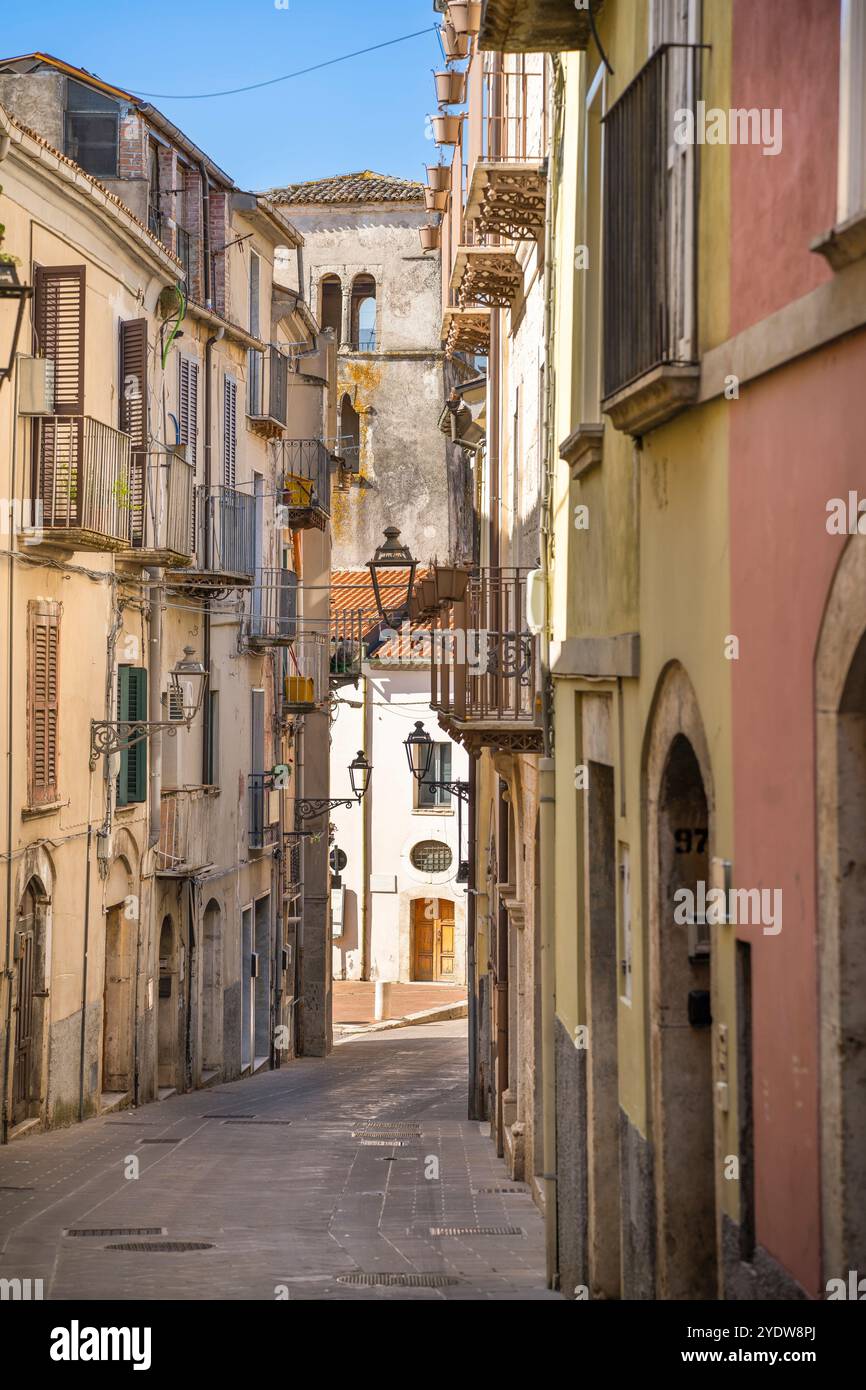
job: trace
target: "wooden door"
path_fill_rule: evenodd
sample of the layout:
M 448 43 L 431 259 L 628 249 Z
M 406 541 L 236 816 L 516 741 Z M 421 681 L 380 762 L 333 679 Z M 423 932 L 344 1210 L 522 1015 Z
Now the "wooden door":
M 103 1057 L 102 1092 L 127 1092 L 131 1087 L 131 978 L 128 923 L 121 905 L 110 909 L 106 918 L 106 927 L 103 1032 Z
M 453 903 L 443 899 L 416 899 L 413 904 L 413 944 L 412 979 L 421 982 L 435 982 L 453 980 L 455 976 L 455 932 Z
M 13 1074 L 13 1124 L 28 1118 L 31 1098 L 33 1063 L 33 1037 L 35 953 L 35 924 L 33 918 L 29 916 L 18 920 L 15 937 L 15 1036 Z

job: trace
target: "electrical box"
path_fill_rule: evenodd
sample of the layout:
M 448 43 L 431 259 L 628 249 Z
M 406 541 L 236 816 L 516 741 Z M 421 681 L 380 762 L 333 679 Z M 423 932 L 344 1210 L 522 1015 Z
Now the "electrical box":
M 344 912 L 345 890 L 342 886 L 337 888 L 332 887 L 330 895 L 331 901 L 332 938 L 339 938 L 343 936 L 344 928 Z
M 18 403 L 19 414 L 30 416 L 40 416 L 54 414 L 55 388 L 55 365 L 53 359 L 32 357 L 23 357 L 19 359 L 18 370 L 19 374 Z

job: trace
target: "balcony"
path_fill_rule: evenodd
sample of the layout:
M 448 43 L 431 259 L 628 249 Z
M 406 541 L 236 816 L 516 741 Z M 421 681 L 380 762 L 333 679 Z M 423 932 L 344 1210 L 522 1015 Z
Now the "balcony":
M 438 624 L 432 632 L 431 707 L 437 711 L 442 728 L 471 751 L 486 747 L 515 752 L 541 752 L 543 747 L 541 720 L 538 639 L 526 629 L 526 569 L 483 569 L 470 578 L 465 599 L 453 605 L 450 629 Z
M 245 622 L 245 633 L 250 646 L 257 649 L 286 646 L 296 639 L 298 627 L 298 581 L 295 573 L 285 569 L 258 569 L 249 596 L 250 610 Z
M 276 466 L 284 524 L 294 530 L 325 529 L 330 513 L 330 454 L 322 440 L 278 440 L 273 446 L 276 453 Z
M 208 852 L 211 827 L 210 819 L 213 805 L 218 794 L 215 788 L 199 787 L 195 788 L 163 790 L 160 802 L 160 836 L 156 853 L 156 874 L 161 877 L 185 877 L 190 871 L 203 868 L 212 862 Z
M 287 647 L 283 667 L 283 701 L 282 712 L 284 717 L 311 711 L 323 705 L 329 693 L 329 646 L 327 634 L 317 631 L 303 631 L 298 633 L 291 646 Z
M 267 354 L 252 349 L 248 355 L 248 374 L 247 413 L 248 423 L 254 432 L 267 439 L 281 437 L 285 429 L 287 417 L 288 373 L 288 358 L 273 346 Z
M 696 226 L 694 147 L 671 146 L 669 133 L 675 109 L 694 107 L 700 49 L 682 45 L 658 48 L 604 117 L 605 163 L 603 223 L 603 409 L 616 428 L 638 436 L 664 422 L 697 398 L 700 368 L 693 355 L 695 335 Z
M 335 689 L 347 684 L 357 685 L 362 673 L 363 662 L 367 658 L 368 648 L 366 636 L 372 624 L 370 616 L 360 609 L 332 612 L 329 622 L 329 679 L 331 688 Z
M 186 461 L 185 446 L 179 446 L 155 457 L 134 454 L 131 461 L 131 550 L 122 552 L 120 558 L 147 566 L 168 567 L 189 564 L 193 551 L 192 522 L 194 468 Z
M 192 562 L 188 569 L 173 572 L 168 576 L 171 585 L 212 597 L 232 589 L 252 586 L 256 568 L 255 497 L 228 487 L 208 488 L 201 486 L 195 488 L 191 535 L 195 540 Z
M 592 38 L 592 25 L 588 9 L 575 7 L 574 0 L 485 0 L 478 43 L 481 49 L 501 52 L 526 53 L 586 50 Z M 592 14 L 597 17 L 605 0 L 591 0 Z
M 543 66 L 538 72 L 488 71 L 483 74 L 483 93 L 481 113 L 480 150 L 475 161 L 470 160 L 469 181 L 465 211 L 466 222 L 474 224 L 482 236 L 506 237 L 515 240 L 535 240 L 543 235 L 546 209 L 546 165 L 548 130 L 546 75 Z
M 34 442 L 35 498 L 42 511 L 41 526 L 46 540 L 83 550 L 122 551 L 130 546 L 132 531 L 132 488 L 129 435 L 88 416 L 59 415 L 38 418 L 35 428 Z
M 457 247 L 454 255 L 450 287 L 457 306 L 463 309 L 480 306 L 492 308 L 512 308 L 523 295 L 523 271 L 513 246 L 492 243 L 469 227 L 464 229 L 464 240 Z
M 445 349 L 446 356 L 450 358 L 458 351 L 470 356 L 486 356 L 489 352 L 491 313 L 490 309 L 482 307 L 458 308 L 450 305 L 444 310 L 441 331 L 441 340 Z
M 279 825 L 280 813 L 280 792 L 274 788 L 273 772 L 250 773 L 247 778 L 247 784 L 249 807 L 249 849 L 264 849 L 278 843 L 280 835 Z

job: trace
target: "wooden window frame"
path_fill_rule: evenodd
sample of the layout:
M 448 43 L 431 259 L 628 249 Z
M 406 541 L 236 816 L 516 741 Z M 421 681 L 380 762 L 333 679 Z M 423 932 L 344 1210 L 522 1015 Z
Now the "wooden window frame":
M 27 749 L 28 799 L 30 807 L 39 808 L 56 803 L 59 797 L 60 730 L 60 627 L 62 604 L 53 601 L 33 600 L 28 603 Z M 47 630 L 45 688 L 40 690 L 37 659 L 37 634 Z M 44 743 L 42 755 L 45 772 L 42 778 L 37 778 L 36 772 L 39 741 Z M 52 648 L 54 669 L 53 692 L 48 672 L 52 659 Z M 53 758 L 51 751 L 51 731 L 53 727 Z M 41 716 L 44 721 L 41 733 L 39 726 Z M 53 777 L 47 774 L 53 769 Z

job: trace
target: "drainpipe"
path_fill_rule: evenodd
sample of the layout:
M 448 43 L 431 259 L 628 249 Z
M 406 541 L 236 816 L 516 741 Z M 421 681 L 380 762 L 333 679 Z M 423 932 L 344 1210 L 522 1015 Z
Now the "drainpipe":
M 205 478 L 203 514 L 205 549 L 205 570 L 209 571 L 213 562 L 212 547 L 212 530 L 209 514 L 211 502 L 212 472 L 212 426 L 213 404 L 212 373 L 213 348 L 224 337 L 224 328 L 220 328 L 206 340 L 205 353 L 204 436 L 204 474 Z M 211 725 L 209 691 L 206 690 L 202 706 L 202 784 L 207 785 L 209 776 Z M 203 605 L 203 664 L 209 678 L 211 666 L 211 618 L 210 599 L 205 597 Z
M 369 937 L 370 921 L 370 896 L 369 885 L 373 787 L 372 782 L 362 802 L 363 825 L 362 829 L 361 898 L 362 917 L 361 922 L 361 980 L 369 979 L 371 954 Z M 362 752 L 368 759 L 371 743 L 371 718 L 372 708 L 369 696 L 369 677 L 363 677 L 362 717 Z
M 148 719 L 153 723 L 159 723 L 163 716 L 161 710 L 162 643 L 162 619 L 165 595 L 160 568 L 149 568 L 147 572 L 149 583 L 150 600 L 148 615 L 149 655 L 148 704 Z M 149 776 L 150 790 L 148 847 L 151 848 L 159 842 L 160 832 L 162 766 L 162 732 L 158 729 L 153 729 L 150 739 Z
M 81 1021 L 79 1049 L 79 1107 L 78 1118 L 81 1122 L 84 1117 L 84 1089 L 86 1034 L 86 1022 L 88 966 L 92 836 L 91 803 L 93 774 L 91 770 L 88 794 L 88 820 L 86 850 L 85 897 L 84 906 L 82 978 Z
M 7 656 L 7 748 L 6 753 L 7 773 L 6 897 L 5 974 L 6 992 L 4 1028 L 5 1034 L 2 1081 L 2 1131 L 0 1142 L 7 1143 L 11 1119 L 11 1098 L 8 1085 L 11 1048 L 13 974 L 12 961 L 13 937 L 13 869 L 12 859 L 13 827 L 12 823 L 14 742 L 13 695 L 14 613 L 14 501 L 16 494 L 17 441 L 18 435 L 18 391 L 19 387 L 18 358 L 16 353 L 14 384 L 14 406 L 12 416 L 11 475 L 11 493 L 8 503 L 8 514 L 10 541 L 8 564 Z
M 483 1115 L 478 1073 L 478 1047 L 477 952 L 477 900 L 478 886 L 476 880 L 477 858 L 476 847 L 475 816 L 477 773 L 477 758 L 470 754 L 468 775 L 469 793 L 467 822 L 468 838 L 469 883 L 467 897 L 468 1050 L 469 1085 L 468 1114 L 470 1119 L 481 1120 Z
M 540 836 L 540 919 L 542 1102 L 543 1167 L 546 1268 L 548 1286 L 555 1287 L 558 1281 L 556 1140 L 555 1023 L 556 982 L 555 959 L 555 919 L 556 897 L 555 868 L 555 768 L 553 749 L 552 679 L 550 669 L 550 644 L 553 610 L 551 590 L 551 557 L 553 514 L 553 452 L 554 434 L 552 418 L 553 276 L 552 162 L 548 150 L 544 253 L 544 310 L 543 339 L 545 358 L 544 376 L 541 522 L 542 534 L 541 563 L 545 604 L 544 622 L 540 639 L 544 754 L 539 766 L 540 778 L 539 822 Z M 552 128 L 557 128 L 557 110 L 553 111 Z

